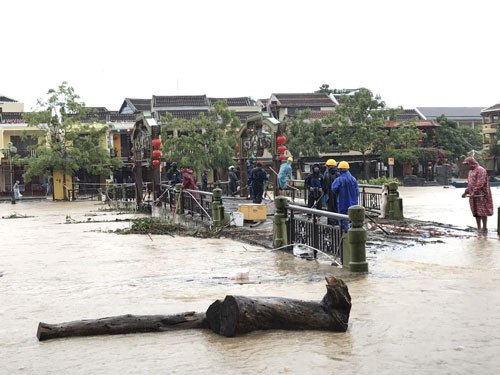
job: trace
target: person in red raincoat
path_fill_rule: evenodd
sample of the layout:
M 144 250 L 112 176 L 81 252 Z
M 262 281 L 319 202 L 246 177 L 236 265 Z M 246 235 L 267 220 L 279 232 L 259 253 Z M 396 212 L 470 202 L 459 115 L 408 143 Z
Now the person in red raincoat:
M 188 167 L 183 167 L 182 170 L 182 187 L 183 191 L 185 189 L 196 190 L 196 187 L 194 179 L 193 170 L 186 168 Z
M 469 201 L 472 214 L 476 219 L 477 229 L 481 231 L 481 221 L 483 225 L 482 231 L 487 231 L 487 217 L 493 215 L 493 205 L 492 196 L 487 173 L 485 169 L 481 167 L 477 161 L 472 157 L 467 157 L 462 164 L 468 165 L 469 169 L 468 180 L 468 186 L 461 198 L 469 197 Z

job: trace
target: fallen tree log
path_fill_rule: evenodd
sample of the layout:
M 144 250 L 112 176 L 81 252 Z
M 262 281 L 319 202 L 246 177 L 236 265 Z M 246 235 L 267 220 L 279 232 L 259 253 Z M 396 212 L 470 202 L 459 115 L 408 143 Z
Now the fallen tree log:
M 57 338 L 80 336 L 105 335 L 152 332 L 159 332 L 186 329 L 192 329 L 207 328 L 205 317 L 204 313 L 187 312 L 182 314 L 168 315 L 126 315 L 102 318 L 100 319 L 73 321 L 59 324 L 47 324 L 40 321 L 37 332 L 37 338 L 41 341 Z
M 216 333 L 224 336 L 231 337 L 240 335 L 257 330 L 281 329 L 286 330 L 323 330 L 341 332 L 345 332 L 348 326 L 348 322 L 351 306 L 351 299 L 346 285 L 342 280 L 327 276 L 327 293 L 321 302 L 308 301 L 271 297 L 262 297 L 252 298 L 241 296 L 228 296 L 222 301 L 218 300 L 211 305 L 207 311 L 206 318 L 210 329 Z
M 286 330 L 323 330 L 339 332 L 343 332 L 347 330 L 351 304 L 351 299 L 346 284 L 341 280 L 334 277 L 326 277 L 327 285 L 327 292 L 321 301 L 305 301 L 274 297 L 262 297 L 226 296 L 223 301 L 218 300 L 211 304 L 206 313 L 189 312 L 173 315 L 126 315 L 90 320 L 75 321 L 58 324 L 50 324 L 39 322 L 37 336 L 40 341 L 58 338 L 77 336 L 120 334 L 143 332 L 158 332 L 187 329 L 210 329 L 217 334 L 229 337 L 240 335 L 257 330 L 281 329 Z

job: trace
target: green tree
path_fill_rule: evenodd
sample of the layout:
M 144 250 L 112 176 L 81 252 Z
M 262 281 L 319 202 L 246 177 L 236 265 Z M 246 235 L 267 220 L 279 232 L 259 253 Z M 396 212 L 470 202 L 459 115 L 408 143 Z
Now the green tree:
M 326 129 L 324 128 L 319 120 L 311 120 L 310 118 L 311 110 L 298 111 L 294 116 L 289 119 L 287 124 L 285 133 L 287 140 L 287 146 L 292 155 L 297 159 L 304 157 L 318 157 L 320 152 L 323 152 L 328 146 Z
M 394 118 L 396 111 L 387 109 L 385 104 L 379 96 L 374 96 L 370 90 L 363 88 L 351 95 L 342 95 L 341 104 L 336 107 L 336 119 L 340 124 L 338 137 L 341 144 L 347 145 L 350 150 L 357 151 L 361 153 L 364 165 L 364 178 L 369 180 L 369 171 L 368 156 L 373 153 L 384 149 L 384 146 L 388 139 L 388 135 L 385 129 L 385 120 Z
M 335 90 L 330 88 L 329 84 L 322 84 L 316 92 L 319 93 L 324 93 L 328 95 L 329 95 L 335 92 Z
M 237 142 L 236 137 L 241 124 L 234 111 L 229 110 L 226 102 L 220 101 L 214 104 L 214 109 L 206 115 L 202 114 L 197 118 L 189 120 L 173 118 L 169 113 L 162 120 L 162 150 L 166 158 L 177 161 L 192 168 L 197 171 L 207 169 L 224 168 L 233 163 L 234 148 Z
M 27 182 L 38 176 L 52 176 L 55 171 L 62 171 L 64 178 L 67 173 L 73 177 L 80 170 L 84 170 L 91 174 L 98 175 L 109 175 L 113 169 L 120 167 L 122 163 L 119 159 L 110 157 L 110 153 L 101 143 L 109 128 L 104 124 L 96 126 L 95 123 L 82 123 L 83 119 L 93 122 L 94 113 L 86 107 L 72 87 L 68 86 L 67 82 L 63 82 L 57 89 L 50 89 L 47 93 L 47 99 L 38 99 L 36 112 L 24 113 L 23 117 L 28 125 L 38 127 L 42 134 L 38 143 L 31 148 L 37 153 L 20 161 L 27 166 L 23 177 Z
M 465 156 L 473 150 L 481 150 L 482 146 L 482 141 L 481 134 L 478 129 L 474 129 L 457 123 L 457 122 L 448 119 L 443 115 L 437 118 L 437 121 L 440 127 L 436 129 L 436 147 L 446 151 L 449 157 L 455 160 Z

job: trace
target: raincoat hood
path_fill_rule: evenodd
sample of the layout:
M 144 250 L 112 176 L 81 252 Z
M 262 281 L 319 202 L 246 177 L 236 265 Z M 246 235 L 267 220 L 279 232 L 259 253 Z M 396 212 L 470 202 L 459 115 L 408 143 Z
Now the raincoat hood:
M 473 169 L 477 168 L 479 165 L 479 163 L 472 157 L 468 157 L 464 160 L 463 164 L 468 165 Z

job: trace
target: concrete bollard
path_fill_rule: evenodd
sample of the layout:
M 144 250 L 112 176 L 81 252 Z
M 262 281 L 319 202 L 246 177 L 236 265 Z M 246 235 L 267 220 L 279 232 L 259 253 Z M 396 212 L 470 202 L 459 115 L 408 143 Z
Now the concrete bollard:
M 123 201 L 127 201 L 128 200 L 127 197 L 126 184 L 122 184 L 121 186 L 122 190 L 122 199 Z
M 399 198 L 398 187 L 397 182 L 390 182 L 389 185 L 389 190 L 387 198 L 387 203 L 385 217 L 386 219 L 400 220 L 404 218 L 403 213 L 403 202 L 401 198 Z
M 286 223 L 287 219 L 286 208 L 288 203 L 287 197 L 277 196 L 274 202 L 275 206 L 275 212 L 273 224 L 273 242 L 274 248 L 277 248 L 289 245 L 288 240 L 287 227 Z
M 223 226 L 224 222 L 224 209 L 222 199 L 222 191 L 220 188 L 216 188 L 213 190 L 212 203 L 212 214 L 213 224 L 215 227 L 219 227 Z
M 348 242 L 350 250 L 348 267 L 351 272 L 368 272 L 368 264 L 366 261 L 366 249 L 367 233 L 363 226 L 365 219 L 365 209 L 360 206 L 351 206 L 348 210 L 348 214 L 351 224 L 348 234 Z
M 176 214 L 183 214 L 184 212 L 182 199 L 181 194 L 182 184 L 176 184 L 174 188 L 175 190 L 175 205 L 176 209 L 175 210 Z

